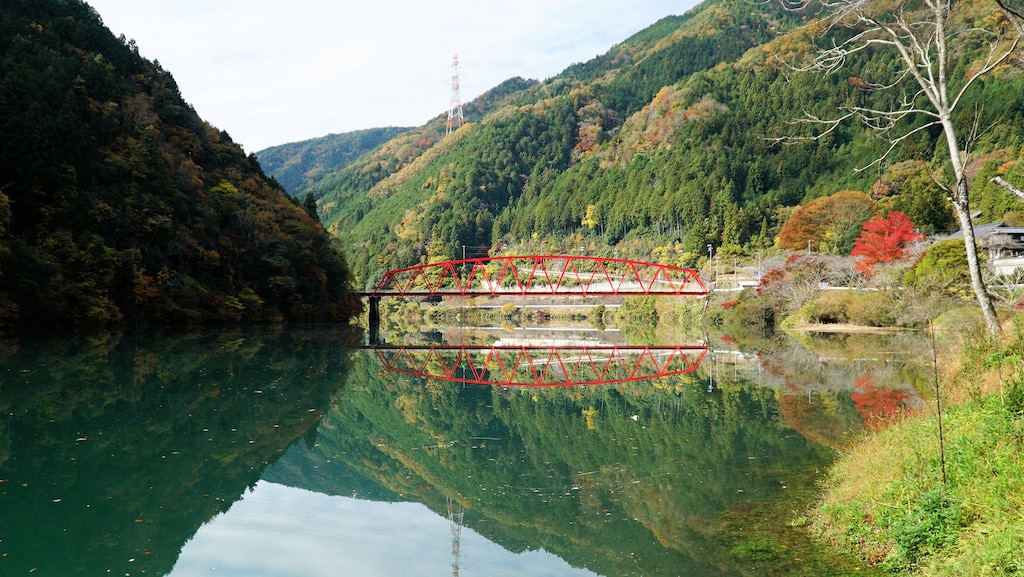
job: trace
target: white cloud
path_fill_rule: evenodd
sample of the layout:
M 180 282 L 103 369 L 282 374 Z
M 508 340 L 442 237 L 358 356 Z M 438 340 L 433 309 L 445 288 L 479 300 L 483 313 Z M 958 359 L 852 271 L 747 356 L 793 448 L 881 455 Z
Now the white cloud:
M 331 133 L 383 126 L 417 126 L 446 111 L 450 95 L 450 63 L 453 53 L 459 53 L 461 94 L 464 103 L 513 75 L 544 80 L 573 63 L 588 60 L 666 15 L 682 13 L 694 5 L 694 0 L 638 0 L 634 2 L 567 0 L 379 0 L 372 2 L 345 0 L 89 0 L 113 32 L 136 40 L 142 55 L 158 61 L 174 75 L 185 99 L 209 122 L 228 132 L 249 151 Z

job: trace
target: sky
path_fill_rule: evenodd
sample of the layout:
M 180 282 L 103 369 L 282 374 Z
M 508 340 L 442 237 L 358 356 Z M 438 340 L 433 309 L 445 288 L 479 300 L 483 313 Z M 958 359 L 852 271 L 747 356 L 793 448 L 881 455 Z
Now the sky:
M 453 573 L 455 563 L 464 575 L 527 575 L 533 577 L 598 577 L 591 570 L 575 567 L 543 549 L 511 552 L 485 538 L 469 527 L 460 528 L 459 556 L 453 558 L 450 520 L 436 514 L 422 504 L 410 502 L 375 502 L 346 497 L 325 495 L 261 480 L 226 512 L 206 522 L 184 546 L 169 577 L 278 577 L 282 576 L 327 577 L 357 575 L 362 577 L 423 576 L 441 576 Z
M 173 75 L 183 96 L 205 120 L 227 133 L 248 152 L 325 135 L 383 126 L 419 126 L 448 111 L 452 95 L 452 58 L 457 53 L 461 103 L 466 103 L 510 77 L 546 80 L 574 63 L 587 61 L 666 16 L 685 13 L 697 0 L 242 0 L 88 0 L 113 34 L 135 40 L 142 56 L 158 62 Z

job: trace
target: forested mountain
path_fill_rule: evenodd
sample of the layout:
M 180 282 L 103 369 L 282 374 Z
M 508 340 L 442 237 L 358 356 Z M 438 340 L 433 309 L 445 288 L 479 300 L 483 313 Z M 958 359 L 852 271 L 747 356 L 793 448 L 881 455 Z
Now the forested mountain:
M 722 254 L 742 254 L 775 245 L 780 228 L 798 204 L 848 189 L 871 195 L 879 208 L 900 209 L 926 232 L 943 231 L 954 223 L 944 195 L 928 172 L 942 171 L 946 145 L 937 126 L 924 128 L 899 144 L 884 164 L 871 165 L 890 144 L 860 123 L 843 123 L 823 137 L 783 143 L 780 138 L 811 135 L 815 127 L 792 122 L 808 114 L 831 118 L 844 105 L 887 107 L 901 99 L 900 92 L 881 90 L 896 66 L 892 53 L 870 49 L 851 55 L 840 74 L 797 73 L 787 64 L 804 62 L 814 51 L 813 36 L 822 31 L 813 14 L 785 11 L 776 3 L 752 3 L 741 0 L 710 0 L 681 16 L 667 17 L 589 62 L 574 64 L 544 83 L 507 83 L 486 97 L 490 112 L 466 113 L 467 125 L 444 138 L 440 118 L 400 136 L 303 189 L 313 193 L 325 225 L 342 240 L 361 285 L 372 284 L 385 270 L 429 260 L 503 250 L 626 255 L 685 266 L 698 264 L 709 243 Z M 1018 172 L 1024 133 L 1024 80 L 1019 59 L 1014 59 L 978 80 L 960 105 L 959 123 L 979 126 L 969 157 L 975 182 L 973 201 L 985 220 L 998 220 L 1017 205 L 987 182 L 992 175 Z M 976 69 L 987 46 L 963 37 L 950 60 L 955 78 L 968 78 Z M 852 240 L 844 231 L 831 231 L 815 249 L 848 253 Z M 964 6 L 963 22 L 995 18 L 980 5 Z M 902 120 L 908 128 L 922 127 L 922 119 Z M 848 32 L 838 28 L 829 32 L 837 40 Z
M 263 169 L 270 174 L 288 191 L 293 191 L 297 196 L 308 186 L 321 178 L 327 171 L 344 166 L 387 141 L 410 129 L 409 128 L 388 127 L 363 130 L 341 134 L 333 134 L 323 137 L 271 147 L 255 153 Z
M 79 0 L 5 0 L 0 7 L 0 223 L 0 324 L 56 328 L 92 325 L 349 319 L 360 307 L 351 294 L 351 275 L 341 251 L 318 222 L 265 176 L 254 156 L 249 156 L 225 134 L 202 120 L 183 99 L 169 71 L 141 57 L 133 43 L 113 36 L 90 6 Z

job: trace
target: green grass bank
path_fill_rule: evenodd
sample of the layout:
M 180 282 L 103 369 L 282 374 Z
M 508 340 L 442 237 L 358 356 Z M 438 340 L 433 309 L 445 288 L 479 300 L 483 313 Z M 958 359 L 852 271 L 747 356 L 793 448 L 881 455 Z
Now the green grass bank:
M 953 576 L 1024 575 L 1024 374 L 1021 370 L 1024 357 L 1024 320 L 1020 315 L 1009 322 L 1001 340 L 972 333 L 959 342 L 939 346 L 947 352 L 936 355 L 936 384 L 928 413 L 906 417 L 885 430 L 867 435 L 841 457 L 828 474 L 820 499 L 810 515 L 814 534 L 838 549 L 860 556 L 864 561 L 894 575 Z

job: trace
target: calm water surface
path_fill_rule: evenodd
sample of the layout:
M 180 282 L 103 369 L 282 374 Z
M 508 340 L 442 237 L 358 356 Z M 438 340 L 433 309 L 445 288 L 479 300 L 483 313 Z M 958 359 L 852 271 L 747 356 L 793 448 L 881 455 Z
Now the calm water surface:
M 715 342 L 692 373 L 619 384 L 544 388 L 471 385 L 436 378 L 446 361 L 426 350 L 410 353 L 431 378 L 390 371 L 349 331 L 333 327 L 268 331 L 230 331 L 83 339 L 29 339 L 0 341 L 0 575 L 110 575 L 367 576 L 429 575 L 648 576 L 849 574 L 857 569 L 820 555 L 771 512 L 801 505 L 839 447 L 864 428 L 881 426 L 898 411 L 924 408 L 915 386 L 930 382 L 930 368 L 917 365 L 928 345 L 911 337 L 846 336 L 775 345 L 755 354 L 732 342 Z M 508 335 L 480 331 L 420 336 L 409 342 L 489 344 Z M 624 342 L 618 334 L 581 332 L 560 338 Z

